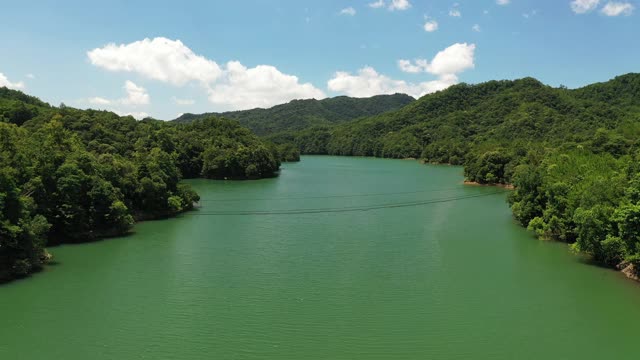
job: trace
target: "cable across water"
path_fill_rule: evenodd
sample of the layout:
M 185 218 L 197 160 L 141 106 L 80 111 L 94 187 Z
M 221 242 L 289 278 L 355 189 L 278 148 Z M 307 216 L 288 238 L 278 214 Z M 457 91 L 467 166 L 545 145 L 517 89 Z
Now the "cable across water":
M 317 196 L 288 197 L 262 198 L 241 198 L 219 199 L 202 199 L 198 202 L 222 202 L 245 201 L 267 201 L 290 200 L 318 199 L 333 198 L 341 198 L 364 197 L 370 197 L 394 195 L 416 194 L 425 193 L 444 192 L 460 190 L 459 186 L 454 188 L 436 189 L 416 191 L 397 192 L 379 193 L 353 194 Z
M 250 211 L 200 211 L 188 213 L 187 215 L 196 216 L 227 216 L 282 215 L 310 214 L 331 213 L 338 213 L 364 211 L 368 211 L 382 209 L 398 208 L 418 206 L 456 201 L 502 194 L 508 191 L 501 190 L 488 193 L 445 198 L 406 202 L 392 203 L 363 206 L 332 208 L 315 208 L 280 210 L 268 210 L 262 211 L 258 210 Z

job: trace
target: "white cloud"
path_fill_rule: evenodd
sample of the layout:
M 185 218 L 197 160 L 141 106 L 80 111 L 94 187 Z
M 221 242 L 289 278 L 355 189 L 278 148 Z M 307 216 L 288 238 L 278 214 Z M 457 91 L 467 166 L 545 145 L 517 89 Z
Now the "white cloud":
M 172 40 L 162 37 L 147 39 L 130 43 L 117 45 L 113 43 L 91 50 L 87 54 L 92 64 L 110 71 L 135 72 L 148 78 L 170 83 L 176 85 L 183 85 L 190 81 L 198 81 L 204 83 L 215 81 L 221 74 L 221 69 L 215 62 L 196 54 L 179 40 Z
M 377 73 L 375 69 L 371 67 L 364 67 L 355 75 L 345 72 L 339 72 L 335 73 L 333 78 L 327 83 L 330 90 L 344 93 L 347 95 L 355 97 L 367 97 L 382 94 L 404 93 L 416 97 L 444 89 L 458 82 L 458 78 L 454 75 L 440 78 L 436 80 L 419 83 L 408 83 L 402 80 L 395 80 L 381 74 Z
M 374 8 L 381 8 L 385 6 L 385 4 L 384 0 L 379 0 L 368 4 L 369 7 Z
M 178 105 L 185 106 L 191 105 L 195 104 L 195 100 L 191 99 L 182 99 L 174 97 L 172 97 L 173 102 Z
M 449 12 L 449 16 L 454 17 L 461 17 L 461 12 L 457 9 L 451 9 Z
M 570 6 L 573 12 L 577 14 L 583 14 L 589 12 L 593 10 L 599 5 L 600 1 L 601 0 L 573 0 L 570 4 Z
M 457 74 L 475 67 L 474 59 L 476 46 L 473 44 L 461 43 L 457 43 L 437 53 L 430 62 L 425 59 L 416 59 L 414 63 L 408 60 L 399 60 L 398 63 L 400 70 L 410 73 L 417 73 L 424 72 L 439 76 L 445 76 L 451 74 Z
M 234 110 L 261 107 L 268 107 L 295 99 L 312 98 L 320 99 L 326 97 L 323 91 L 319 90 L 309 83 L 300 83 L 296 76 L 284 74 L 274 67 L 267 65 L 259 65 L 253 68 L 248 68 L 237 61 L 231 61 L 226 64 L 222 80 L 209 89 L 209 100 L 213 103 L 227 109 Z
M 408 60 L 400 59 L 402 60 L 398 60 L 398 66 L 401 71 L 409 73 L 416 73 L 427 72 L 429 67 L 427 60 L 421 59 L 416 59 L 415 64 Z
M 235 110 L 257 107 L 266 107 L 301 98 L 324 98 L 326 94 L 309 83 L 300 83 L 297 77 L 280 72 L 275 66 L 261 65 L 249 69 L 237 61 L 228 62 L 225 66 L 220 66 L 214 61 L 196 54 L 180 41 L 159 37 L 121 45 L 110 44 L 104 47 L 92 50 L 87 53 L 92 64 L 110 71 L 134 72 L 148 78 L 180 86 L 192 81 L 199 82 L 207 92 L 210 101 L 224 109 Z M 126 105 L 135 105 L 146 104 L 150 101 L 145 90 L 132 83 L 126 86 L 128 97 L 117 102 Z
M 510 4 L 510 0 L 496 0 L 496 3 L 499 5 L 504 6 Z
M 26 74 L 26 77 L 30 79 L 35 79 L 35 75 L 31 73 L 27 73 L 29 74 Z
M 344 15 L 353 16 L 356 14 L 356 10 L 352 7 L 348 7 L 343 9 L 339 12 L 340 15 Z
M 410 73 L 428 73 L 438 76 L 436 80 L 417 83 L 409 83 L 403 80 L 395 80 L 377 72 L 374 68 L 367 66 L 361 69 L 355 74 L 344 72 L 337 72 L 328 83 L 329 90 L 345 93 L 350 96 L 365 97 L 380 94 L 405 93 L 417 97 L 444 89 L 458 82 L 457 74 L 474 67 L 475 44 L 457 43 L 437 53 L 431 62 L 423 59 L 418 59 L 414 62 L 407 60 L 398 60 L 398 66 L 402 71 Z
M 432 32 L 437 31 L 439 26 L 437 21 L 435 20 L 428 20 L 428 18 L 424 25 L 424 30 L 427 32 Z
M 601 11 L 604 15 L 609 16 L 617 16 L 621 15 L 630 16 L 633 12 L 635 8 L 631 3 L 625 2 L 617 2 L 611 1 L 604 6 Z
M 137 85 L 131 81 L 127 80 L 122 88 L 126 91 L 127 96 L 123 98 L 115 100 L 111 100 L 103 97 L 93 97 L 85 100 L 92 105 L 96 105 L 101 106 L 119 104 L 121 105 L 130 106 L 146 105 L 150 103 L 150 97 L 145 88 Z
M 145 118 L 149 117 L 149 114 L 145 112 L 124 112 L 114 109 L 113 109 L 109 111 L 112 111 L 118 115 L 121 116 L 131 116 L 138 120 L 141 120 Z
M 392 11 L 397 10 L 406 10 L 410 8 L 411 7 L 411 3 L 407 0 L 392 0 L 390 5 L 389 5 L 388 9 Z
M 24 82 L 20 81 L 21 82 L 12 82 L 2 73 L 0 73 L 0 87 L 6 87 L 10 89 L 20 90 L 25 88 L 25 86 Z
M 93 105 L 108 105 L 112 103 L 112 101 L 101 97 L 93 97 L 88 99 L 88 102 Z
M 428 72 L 435 75 L 456 74 L 475 67 L 474 59 L 476 46 L 473 44 L 461 43 L 457 43 L 437 53 L 436 55 L 429 64 Z
M 479 24 L 476 24 L 472 26 L 472 30 L 476 32 L 481 32 L 481 28 Z
M 121 103 L 125 105 L 144 105 L 149 104 L 149 96 L 145 88 L 137 85 L 128 79 L 125 83 L 124 88 L 127 94 L 127 97 L 120 100 Z

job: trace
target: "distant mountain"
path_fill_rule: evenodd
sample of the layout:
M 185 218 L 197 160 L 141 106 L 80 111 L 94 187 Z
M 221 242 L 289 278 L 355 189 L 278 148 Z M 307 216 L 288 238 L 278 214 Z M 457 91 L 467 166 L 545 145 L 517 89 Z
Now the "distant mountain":
M 252 130 L 258 135 L 264 136 L 284 131 L 295 131 L 321 125 L 331 125 L 343 123 L 360 118 L 374 116 L 386 112 L 399 109 L 415 101 L 413 97 L 403 94 L 395 94 L 393 95 L 381 95 L 368 98 L 355 98 L 342 96 L 320 100 L 311 99 L 305 100 L 296 100 L 267 109 L 258 108 L 249 110 L 218 113 L 192 114 L 184 114 L 173 121 L 180 122 L 189 122 L 211 116 L 221 117 L 238 120 L 240 124 Z
M 270 137 L 273 142 L 295 142 L 303 153 L 389 157 L 394 158 L 423 158 L 431 162 L 461 164 L 469 158 L 470 151 L 493 148 L 513 148 L 517 145 L 523 147 L 528 143 L 559 145 L 580 144 L 591 141 L 598 129 L 611 131 L 611 136 L 624 136 L 619 145 L 627 148 L 636 143 L 635 130 L 640 124 L 640 74 L 627 74 L 603 83 L 594 84 L 575 90 L 548 86 L 533 78 L 526 78 L 510 81 L 491 81 L 475 85 L 459 84 L 442 91 L 424 96 L 401 109 L 332 126 L 319 126 L 298 132 L 283 133 Z

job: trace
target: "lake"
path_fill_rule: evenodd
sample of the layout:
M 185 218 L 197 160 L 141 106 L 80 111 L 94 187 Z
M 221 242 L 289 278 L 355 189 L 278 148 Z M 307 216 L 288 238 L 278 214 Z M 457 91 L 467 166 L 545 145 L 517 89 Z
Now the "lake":
M 137 224 L 131 236 L 85 244 L 50 248 L 57 262 L 41 273 L 0 287 L 0 359 L 420 359 L 568 359 L 635 358 L 639 352 L 636 326 L 640 321 L 640 286 L 614 271 L 592 266 L 563 244 L 539 241 L 513 221 L 506 200 L 507 192 L 499 188 L 464 186 L 461 167 L 429 166 L 410 161 L 363 158 L 305 156 L 300 163 L 284 164 L 279 178 L 254 181 L 189 181 L 202 196 L 201 208 L 176 218 Z

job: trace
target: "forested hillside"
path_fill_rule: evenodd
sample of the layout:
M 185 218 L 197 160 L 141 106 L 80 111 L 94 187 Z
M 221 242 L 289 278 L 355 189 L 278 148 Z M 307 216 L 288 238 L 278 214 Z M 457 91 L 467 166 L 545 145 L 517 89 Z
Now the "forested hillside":
M 393 95 L 381 95 L 368 98 L 354 98 L 342 96 L 320 100 L 311 99 L 305 100 L 295 100 L 286 104 L 278 105 L 268 109 L 257 109 L 219 113 L 213 113 L 197 115 L 193 114 L 185 114 L 173 121 L 180 122 L 187 122 L 213 115 L 238 120 L 240 124 L 250 129 L 260 136 L 272 134 L 284 131 L 293 131 L 305 129 L 313 126 L 339 124 L 359 118 L 377 115 L 389 111 L 399 109 L 415 100 L 406 94 L 395 94 Z
M 531 143 L 561 145 L 583 143 L 591 141 L 596 131 L 601 128 L 605 135 L 616 141 L 618 135 L 633 142 L 639 105 L 637 83 L 640 75 L 632 74 L 614 79 L 608 83 L 598 84 L 577 90 L 547 87 L 531 77 L 514 81 L 493 81 L 477 85 L 460 84 L 443 91 L 426 96 L 402 109 L 336 126 L 321 126 L 299 132 L 288 132 L 271 137 L 276 141 L 296 141 L 303 153 L 376 156 L 396 158 L 421 157 L 431 162 L 461 164 L 468 160 L 474 149 L 527 148 Z M 508 173 L 506 178 L 498 179 L 498 183 L 508 181 Z
M 640 171 L 638 147 L 640 136 L 640 74 L 627 74 L 609 81 L 574 90 L 547 86 L 532 78 L 509 81 L 493 81 L 476 85 L 459 84 L 441 92 L 425 96 L 399 110 L 335 126 L 319 126 L 296 132 L 285 132 L 269 137 L 276 143 L 294 142 L 304 154 L 324 154 L 370 156 L 397 158 L 420 158 L 432 163 L 464 165 L 467 180 L 483 184 L 510 183 L 516 188 L 510 199 L 515 217 L 542 238 L 559 240 L 574 244 L 575 248 L 591 254 L 596 261 L 607 266 L 627 267 L 627 271 L 640 269 Z
M 235 121 L 209 118 L 187 124 L 168 123 L 150 119 L 140 121 L 105 111 L 81 110 L 63 106 L 53 107 L 21 92 L 0 88 L 0 281 L 22 276 L 40 268 L 46 259 L 45 245 L 69 242 L 79 242 L 127 233 L 135 220 L 167 217 L 192 208 L 199 197 L 190 187 L 180 183 L 181 179 L 195 177 L 241 179 L 274 176 L 279 168 L 279 149 L 262 141 Z

